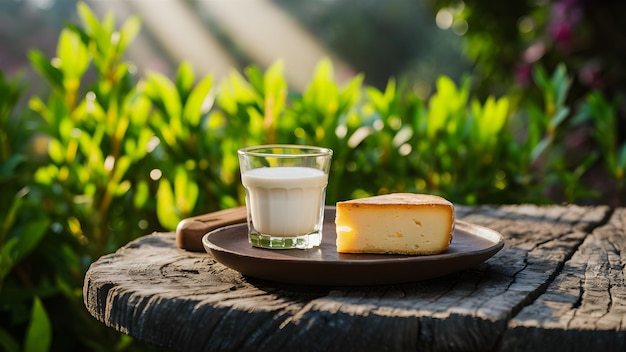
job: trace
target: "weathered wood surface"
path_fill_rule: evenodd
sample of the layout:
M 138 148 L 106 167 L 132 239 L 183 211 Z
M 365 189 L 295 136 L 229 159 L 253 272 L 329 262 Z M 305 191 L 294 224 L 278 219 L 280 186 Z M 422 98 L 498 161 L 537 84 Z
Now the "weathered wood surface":
M 558 276 L 550 282 L 545 292 L 530 304 L 526 306 L 510 321 L 502 343 L 504 347 L 512 347 L 518 344 L 520 339 L 527 341 L 527 349 L 536 350 L 545 345 L 591 351 L 626 351 L 626 285 L 625 281 L 626 251 L 626 209 L 618 209 L 612 213 L 608 223 L 593 230 L 592 234 L 587 236 L 570 259 L 564 265 Z
M 487 350 L 582 350 L 626 351 L 626 286 L 624 282 L 624 268 L 626 261 L 626 209 L 612 210 L 606 207 L 553 206 L 545 207 L 522 205 L 517 206 L 457 208 L 457 217 L 501 231 L 506 240 L 504 249 L 486 262 L 474 268 L 437 279 L 408 284 L 370 287 L 309 287 L 272 283 L 245 277 L 213 260 L 209 254 L 188 252 L 176 247 L 174 233 L 155 234 L 143 237 L 93 263 L 85 278 L 84 289 L 85 305 L 93 316 L 107 325 L 144 341 L 179 351 L 212 350 L 408 351 Z

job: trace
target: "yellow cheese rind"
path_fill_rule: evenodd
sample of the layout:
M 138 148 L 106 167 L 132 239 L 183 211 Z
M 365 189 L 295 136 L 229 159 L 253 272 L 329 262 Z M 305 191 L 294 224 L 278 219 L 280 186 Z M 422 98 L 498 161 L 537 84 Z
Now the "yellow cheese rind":
M 336 227 L 337 237 L 336 244 L 338 253 L 385 253 L 419 255 L 436 254 L 446 251 L 451 241 L 454 228 L 454 208 L 452 203 L 440 197 L 431 195 L 403 193 L 396 193 L 341 202 L 336 203 Z

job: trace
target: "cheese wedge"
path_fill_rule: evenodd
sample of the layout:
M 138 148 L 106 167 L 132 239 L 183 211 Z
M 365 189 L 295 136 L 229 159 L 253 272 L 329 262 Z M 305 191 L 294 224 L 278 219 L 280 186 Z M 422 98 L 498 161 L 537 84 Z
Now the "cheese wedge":
M 454 207 L 452 203 L 441 197 L 432 195 L 404 193 L 390 194 L 340 202 L 336 203 L 336 243 L 337 251 L 341 253 L 385 253 L 419 255 L 434 254 L 445 252 L 451 243 L 454 226 Z

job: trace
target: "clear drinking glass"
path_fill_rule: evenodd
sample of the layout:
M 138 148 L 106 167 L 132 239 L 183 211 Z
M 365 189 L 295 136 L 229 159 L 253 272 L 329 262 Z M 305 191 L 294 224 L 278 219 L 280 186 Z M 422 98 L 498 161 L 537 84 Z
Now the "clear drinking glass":
M 292 145 L 263 145 L 243 148 L 238 151 L 242 182 L 246 192 L 246 199 L 248 230 L 248 237 L 251 244 L 256 247 L 276 249 L 288 249 L 293 248 L 306 249 L 318 246 L 321 242 L 326 189 L 333 150 L 321 147 Z

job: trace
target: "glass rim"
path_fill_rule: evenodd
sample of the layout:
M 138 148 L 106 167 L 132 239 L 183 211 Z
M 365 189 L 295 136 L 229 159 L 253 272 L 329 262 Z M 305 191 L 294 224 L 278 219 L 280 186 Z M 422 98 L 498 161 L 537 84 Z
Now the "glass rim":
M 270 144 L 266 145 L 262 145 L 245 147 L 238 150 L 238 155 L 246 155 L 264 157 L 309 157 L 332 156 L 333 152 L 332 149 L 322 147 L 306 145 L 286 144 Z M 301 153 L 293 154 L 282 152 L 269 152 L 270 149 L 280 149 L 284 150 L 291 149 L 303 151 Z

